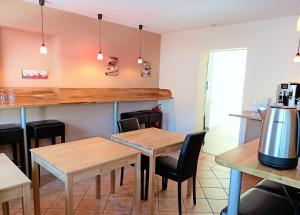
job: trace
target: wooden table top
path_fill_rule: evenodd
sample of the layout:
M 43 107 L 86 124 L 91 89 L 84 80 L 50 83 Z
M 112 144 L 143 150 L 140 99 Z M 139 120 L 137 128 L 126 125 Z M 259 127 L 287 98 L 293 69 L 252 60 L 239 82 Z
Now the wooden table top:
M 73 173 L 95 167 L 115 161 L 128 157 L 137 155 L 141 152 L 134 149 L 105 139 L 100 137 L 95 137 L 93 138 L 86 139 L 60 144 L 54 145 L 32 149 L 30 150 L 33 154 L 33 155 L 54 166 L 66 174 Z
M 46 106 L 69 104 L 78 104 L 101 103 L 123 102 L 140 101 L 154 101 L 159 100 L 172 99 L 172 95 L 171 91 L 167 89 L 151 88 L 4 88 L 0 88 L 0 92 L 4 92 L 6 95 L 11 94 L 15 97 L 14 101 L 10 103 L 8 99 L 2 104 L 0 100 L 0 108 L 16 108 L 23 107 Z
M 147 150 L 153 151 L 174 145 L 176 145 L 179 143 L 183 143 L 185 138 L 185 136 L 181 134 L 164 130 L 163 129 L 151 128 L 145 128 L 147 129 L 143 129 L 117 134 L 110 135 L 112 140 L 117 142 L 124 143 L 133 147 L 137 148 L 142 151 Z
M 15 164 L 3 153 L 0 153 L 0 191 L 3 191 L 8 190 L 12 188 L 28 184 L 32 183 Z
M 238 170 L 245 173 L 270 180 L 294 187 L 299 188 L 300 190 L 300 162 L 296 169 L 290 170 L 279 170 L 265 166 L 260 164 L 258 160 L 258 149 L 259 139 L 254 139 L 256 140 L 251 141 L 231 150 L 221 154 L 215 157 L 216 162 L 221 165 L 227 167 Z
M 237 113 L 232 113 L 228 115 L 231 116 L 243 118 L 249 119 L 253 120 L 262 121 L 260 114 L 258 112 L 250 111 L 241 111 L 243 112 L 236 114 Z

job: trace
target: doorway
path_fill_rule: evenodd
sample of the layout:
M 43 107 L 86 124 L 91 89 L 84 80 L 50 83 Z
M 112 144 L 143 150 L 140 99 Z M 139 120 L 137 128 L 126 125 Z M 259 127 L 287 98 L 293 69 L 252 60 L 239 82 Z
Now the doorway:
M 208 131 L 206 137 L 203 149 L 207 154 L 217 155 L 233 148 L 238 145 L 240 123 L 240 118 L 228 116 L 231 113 L 240 113 L 242 110 L 243 92 L 247 58 L 247 49 L 232 49 L 230 50 L 221 50 L 209 51 L 208 58 L 205 101 L 204 122 L 204 128 Z

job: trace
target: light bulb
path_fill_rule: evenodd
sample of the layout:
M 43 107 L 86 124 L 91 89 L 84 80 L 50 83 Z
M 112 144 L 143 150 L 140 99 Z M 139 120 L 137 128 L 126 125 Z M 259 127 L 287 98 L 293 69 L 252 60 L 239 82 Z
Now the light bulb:
M 47 48 L 43 43 L 42 46 L 40 48 L 40 53 L 43 54 L 47 54 Z
M 299 15 L 297 22 L 297 31 L 300 31 L 300 17 Z
M 294 56 L 293 61 L 296 62 L 300 62 L 300 54 L 298 53 Z
M 137 64 L 142 64 L 143 62 L 142 58 L 140 57 L 139 57 L 137 62 L 139 63 Z
M 98 61 L 99 60 L 103 60 L 103 55 L 100 51 L 97 56 Z

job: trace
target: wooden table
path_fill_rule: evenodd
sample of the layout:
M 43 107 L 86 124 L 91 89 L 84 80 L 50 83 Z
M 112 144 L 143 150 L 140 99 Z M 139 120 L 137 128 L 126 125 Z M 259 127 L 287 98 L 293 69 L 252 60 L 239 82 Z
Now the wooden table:
M 245 173 L 287 185 L 298 188 L 300 189 L 300 162 L 296 169 L 290 170 L 279 170 L 268 167 L 260 164 L 257 157 L 259 140 L 256 139 L 229 151 L 219 155 L 215 157 L 216 162 L 221 165 L 232 169 L 231 174 L 230 187 L 228 209 L 228 215 L 238 215 L 238 209 L 240 196 L 241 178 L 241 172 Z
M 138 207 L 140 202 L 140 151 L 113 142 L 99 137 L 75 141 L 67 143 L 32 149 L 31 148 L 33 172 L 33 187 L 34 197 L 35 215 L 40 215 L 40 209 L 39 185 L 38 168 L 38 164 L 54 175 L 65 183 L 65 188 L 66 214 L 69 215 L 74 213 L 73 208 L 73 183 L 88 178 L 96 176 L 96 194 L 97 198 L 100 198 L 100 175 L 106 172 L 111 172 L 111 192 L 115 193 L 115 186 L 114 182 L 115 174 L 115 169 L 119 168 L 125 165 L 136 163 L 136 173 L 135 206 Z
M 22 172 L 5 154 L 1 153 L 0 156 L 0 202 L 2 203 L 3 213 L 5 215 L 9 215 L 9 205 L 8 201 L 22 197 L 23 203 L 23 215 L 31 215 L 31 197 L 30 186 L 31 182 Z
M 145 155 L 149 156 L 150 160 L 149 173 L 149 196 L 148 200 L 151 213 L 155 212 L 154 211 L 154 193 L 155 161 L 155 157 L 173 151 L 180 149 L 184 141 L 185 137 L 184 135 L 160 129 L 154 128 L 143 129 L 134 131 L 117 134 L 113 134 L 110 139 L 114 141 L 139 150 Z M 191 193 L 191 186 L 192 180 L 189 180 L 188 187 L 188 195 L 192 194 Z

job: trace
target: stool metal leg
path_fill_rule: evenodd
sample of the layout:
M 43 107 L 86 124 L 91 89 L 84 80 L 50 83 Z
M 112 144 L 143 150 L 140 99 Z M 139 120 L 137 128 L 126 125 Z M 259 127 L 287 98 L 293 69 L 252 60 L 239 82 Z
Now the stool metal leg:
M 21 119 L 21 125 L 23 129 L 23 135 L 24 143 L 23 141 L 24 147 L 24 152 L 20 152 L 23 153 L 24 153 L 25 161 L 25 165 L 26 175 L 29 176 L 28 165 L 28 148 L 27 141 L 26 124 L 26 108 L 23 106 L 22 106 L 20 111 Z

